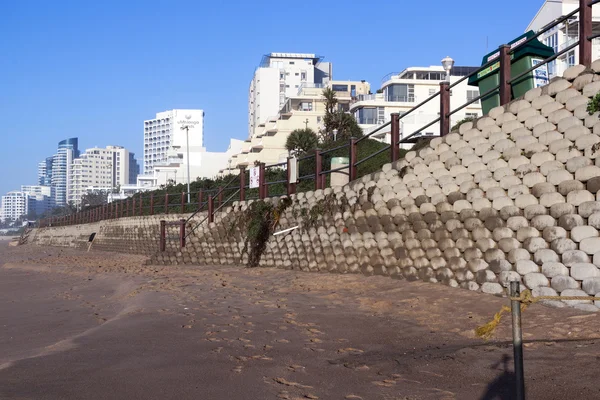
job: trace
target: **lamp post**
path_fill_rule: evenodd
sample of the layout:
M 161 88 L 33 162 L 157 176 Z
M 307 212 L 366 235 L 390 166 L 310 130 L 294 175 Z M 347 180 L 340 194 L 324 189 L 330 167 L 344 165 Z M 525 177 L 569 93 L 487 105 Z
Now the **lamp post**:
M 190 167 L 189 146 L 189 125 L 185 125 L 181 127 L 181 130 L 186 130 L 186 147 L 187 159 L 186 163 L 187 167 L 187 199 L 188 205 L 191 201 L 190 196 Z
M 455 61 L 447 55 L 445 58 L 441 60 L 442 65 L 446 73 L 445 81 L 450 82 L 450 72 L 454 65 Z

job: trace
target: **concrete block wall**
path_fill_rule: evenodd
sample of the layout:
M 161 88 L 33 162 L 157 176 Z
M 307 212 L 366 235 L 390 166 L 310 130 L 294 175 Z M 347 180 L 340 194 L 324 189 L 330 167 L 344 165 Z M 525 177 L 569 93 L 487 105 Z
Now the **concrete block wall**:
M 151 256 L 159 250 L 160 230 L 160 220 L 176 221 L 182 218 L 187 219 L 190 214 L 170 214 L 164 215 L 129 217 L 84 224 L 61 227 L 40 228 L 36 230 L 30 242 L 38 245 L 62 247 L 70 247 L 87 249 L 90 235 L 96 233 L 92 248 L 93 249 Z M 172 252 L 179 248 L 179 243 L 177 238 L 179 234 L 179 227 L 167 227 L 167 248 Z M 188 223 L 188 229 L 192 226 Z
M 293 195 L 293 204 L 281 219 L 281 230 L 302 223 L 301 209 L 309 210 L 328 195 L 336 194 L 336 212 L 320 216 L 317 227 L 304 226 L 286 235 L 271 238 L 262 262 L 262 266 L 345 273 L 379 274 L 401 279 L 420 280 L 494 294 L 504 294 L 509 281 L 517 280 L 536 295 L 585 296 L 598 294 L 600 290 L 600 126 L 599 114 L 588 115 L 587 103 L 600 89 L 600 61 L 596 61 L 590 70 L 576 65 L 565 72 L 564 77 L 552 80 L 548 86 L 531 90 L 524 97 L 502 107 L 495 108 L 487 115 L 442 138 L 435 138 L 422 150 L 409 152 L 403 160 L 383 166 L 381 171 L 339 188 Z M 237 264 L 247 259 L 242 253 L 244 230 L 237 220 L 248 204 L 239 203 L 218 215 L 215 223 L 201 227 L 185 250 L 177 255 L 155 257 L 154 262 L 167 263 L 173 259 L 210 264 Z M 596 304 L 589 300 L 564 302 L 582 309 L 597 310 Z

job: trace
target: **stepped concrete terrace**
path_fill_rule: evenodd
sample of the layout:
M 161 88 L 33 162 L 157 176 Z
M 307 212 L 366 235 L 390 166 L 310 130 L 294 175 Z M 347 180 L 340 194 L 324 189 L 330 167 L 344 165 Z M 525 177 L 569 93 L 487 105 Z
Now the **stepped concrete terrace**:
M 280 219 L 279 230 L 301 225 L 289 234 L 271 237 L 260 266 L 316 272 L 351 273 L 388 276 L 397 279 L 418 280 L 503 296 L 510 281 L 519 281 L 535 295 L 590 296 L 600 293 L 600 122 L 598 114 L 588 115 L 587 102 L 600 91 L 600 63 L 598 59 L 589 69 L 579 65 L 568 69 L 562 78 L 555 78 L 546 87 L 533 89 L 505 106 L 492 109 L 488 115 L 460 126 L 458 131 L 432 140 L 418 151 L 411 151 L 399 162 L 384 165 L 381 171 L 352 182 L 345 186 L 296 194 Z M 247 262 L 247 255 L 243 254 L 245 227 L 240 218 L 251 202 L 237 202 L 215 216 L 215 223 L 201 225 L 188 239 L 188 245 L 180 251 L 173 242 L 166 252 L 155 252 L 149 261 L 156 264 L 237 265 Z M 110 232 L 110 240 L 99 236 L 100 248 L 127 252 L 134 235 L 120 237 L 114 224 L 141 224 L 139 236 L 152 245 L 139 247 L 139 252 L 158 251 L 158 218 L 154 216 L 99 222 L 97 227 L 42 228 L 29 241 L 43 245 L 72 245 L 88 239 L 84 235 L 77 241 L 70 240 L 66 229 Z M 551 302 L 555 306 L 571 305 L 582 310 L 597 311 L 600 304 L 589 300 Z M 307 217 L 311 211 L 323 213 L 310 223 Z M 276 202 L 281 199 L 273 198 L 264 201 Z

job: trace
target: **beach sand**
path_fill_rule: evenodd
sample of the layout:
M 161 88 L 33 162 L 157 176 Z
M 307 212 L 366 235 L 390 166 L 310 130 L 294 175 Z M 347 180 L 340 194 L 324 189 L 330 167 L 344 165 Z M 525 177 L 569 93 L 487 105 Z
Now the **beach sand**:
M 94 251 L 88 252 L 30 245 L 9 247 L 7 241 L 0 243 L 0 399 L 447 399 L 513 398 L 509 392 L 513 381 L 510 315 L 505 316 L 493 339 L 487 342 L 475 337 L 472 330 L 492 317 L 508 300 L 435 284 L 412 283 L 381 277 L 309 273 L 271 269 L 249 269 L 240 267 L 146 266 L 144 257 Z M 600 394 L 596 371 L 600 357 L 600 316 L 568 308 L 557 309 L 535 304 L 524 310 L 525 366 L 528 399 L 598 399 Z

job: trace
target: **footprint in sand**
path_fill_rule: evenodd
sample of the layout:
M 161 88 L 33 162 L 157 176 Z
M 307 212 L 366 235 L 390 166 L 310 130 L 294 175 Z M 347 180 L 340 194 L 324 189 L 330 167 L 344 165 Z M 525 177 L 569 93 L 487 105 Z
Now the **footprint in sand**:
M 289 364 L 288 369 L 294 372 L 305 372 L 305 367 L 300 365 L 290 365 Z
M 355 355 L 363 353 L 364 351 L 359 349 L 353 348 L 343 348 L 336 351 L 339 353 L 344 353 L 355 354 Z

